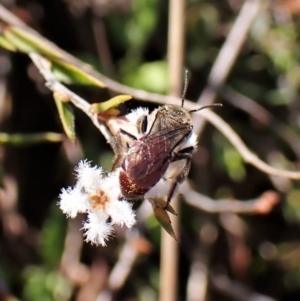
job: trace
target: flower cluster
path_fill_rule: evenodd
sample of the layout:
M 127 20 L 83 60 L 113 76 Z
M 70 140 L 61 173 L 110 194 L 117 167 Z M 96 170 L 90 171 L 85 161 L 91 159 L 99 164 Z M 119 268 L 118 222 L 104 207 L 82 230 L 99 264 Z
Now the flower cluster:
M 135 214 L 132 209 L 131 204 L 125 200 L 120 198 L 119 180 L 118 179 L 119 169 L 105 175 L 102 169 L 95 166 L 91 166 L 90 162 L 85 160 L 80 162 L 75 169 L 77 180 L 75 187 L 70 187 L 66 189 L 62 189 L 59 205 L 61 209 L 67 216 L 72 218 L 76 217 L 78 213 L 87 213 L 87 220 L 83 225 L 85 240 L 97 245 L 105 246 L 108 239 L 113 233 L 115 225 L 126 225 L 129 229 L 136 223 Z

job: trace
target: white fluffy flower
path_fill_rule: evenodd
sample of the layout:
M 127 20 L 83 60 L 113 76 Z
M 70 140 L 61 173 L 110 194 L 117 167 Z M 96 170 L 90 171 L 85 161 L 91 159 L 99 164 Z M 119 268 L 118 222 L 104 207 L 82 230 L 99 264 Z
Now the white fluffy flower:
M 94 210 L 89 213 L 87 221 L 84 224 L 83 229 L 87 231 L 84 234 L 86 243 L 87 242 L 91 242 L 91 244 L 106 246 L 106 240 L 110 237 L 112 236 L 114 230 L 113 225 L 112 223 L 107 220 L 108 216 L 106 213 L 100 210 Z
M 75 166 L 75 172 L 77 173 L 76 177 L 78 180 L 76 186 L 81 189 L 85 189 L 87 191 L 85 192 L 95 193 L 101 188 L 101 184 L 102 180 L 103 172 L 102 168 L 97 166 L 91 167 L 91 163 L 86 160 L 82 161 L 81 160 L 76 168 Z
M 87 212 L 87 211 L 89 207 L 89 201 L 87 195 L 82 192 L 76 185 L 74 188 L 69 187 L 66 189 L 63 188 L 61 193 L 59 197 L 60 197 L 61 200 L 59 204 L 61 209 L 68 217 L 75 218 L 77 215 L 77 213 L 82 213 Z
M 149 113 L 149 112 L 148 108 L 146 108 L 138 107 L 138 108 L 133 110 L 128 114 L 126 115 L 126 119 L 131 123 L 134 125 L 136 125 L 138 118 L 142 116 L 143 115 L 148 115 Z
M 131 204 L 124 200 L 113 200 L 107 204 L 107 211 L 113 221 L 117 224 L 121 226 L 124 224 L 129 228 L 130 228 L 136 223 L 134 210 L 133 212 L 131 205 Z M 125 213 L 130 213 L 128 214 L 123 214 Z
M 85 234 L 86 240 L 93 244 L 106 246 L 105 242 L 112 234 L 114 229 L 114 225 L 118 225 L 123 226 L 124 224 L 129 228 L 135 224 L 135 214 L 132 209 L 131 204 L 124 200 L 119 198 L 121 194 L 119 183 L 119 170 L 104 175 L 102 168 L 96 166 L 92 167 L 90 163 L 86 160 L 80 162 L 75 169 L 77 180 L 75 187 L 70 187 L 66 189 L 62 189 L 59 205 L 62 211 L 69 217 L 74 218 L 79 213 L 88 213 L 87 221 L 84 224 L 83 229 L 86 230 Z

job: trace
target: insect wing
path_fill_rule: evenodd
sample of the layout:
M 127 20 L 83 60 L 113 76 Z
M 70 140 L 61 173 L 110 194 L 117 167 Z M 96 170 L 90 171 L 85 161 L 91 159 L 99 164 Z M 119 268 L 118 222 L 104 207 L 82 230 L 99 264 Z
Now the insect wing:
M 128 176 L 132 179 L 139 180 L 146 178 L 152 181 L 151 175 L 156 179 L 154 184 L 157 182 L 167 169 L 171 159 L 171 155 L 174 149 L 190 132 L 190 128 L 186 126 L 183 126 L 172 130 L 165 128 L 159 131 L 144 137 L 135 143 L 129 151 L 125 160 L 125 165 Z
M 152 173 L 159 168 L 163 169 L 162 173 L 167 168 L 168 164 L 168 153 L 166 153 L 166 147 L 164 142 L 152 144 L 149 136 L 148 139 L 142 139 L 136 142 L 133 146 L 129 151 L 125 159 L 125 166 L 124 166 L 129 178 L 136 180 L 136 181 L 146 179 L 151 182 L 157 182 L 157 180 L 152 179 L 150 175 Z M 157 176 L 160 177 L 161 175 L 161 170 Z M 164 163 L 166 165 L 164 168 Z M 158 168 L 153 168 L 155 166 Z

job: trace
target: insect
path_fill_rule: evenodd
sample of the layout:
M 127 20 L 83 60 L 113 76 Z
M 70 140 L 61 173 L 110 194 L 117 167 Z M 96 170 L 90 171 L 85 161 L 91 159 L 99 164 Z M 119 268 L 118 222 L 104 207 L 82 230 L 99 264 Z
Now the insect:
M 129 201 L 138 201 L 142 200 L 147 192 L 161 180 L 165 181 L 169 184 L 165 206 L 168 206 L 177 188 L 185 179 L 188 175 L 191 165 L 191 157 L 196 145 L 196 136 L 193 131 L 193 125 L 191 113 L 210 107 L 217 106 L 221 104 L 208 105 L 195 110 L 189 111 L 184 108 L 184 100 L 186 89 L 185 83 L 181 106 L 173 105 L 165 105 L 160 107 L 149 115 L 146 114 L 142 115 L 137 119 L 135 133 L 122 129 L 121 128 L 116 138 L 116 145 L 119 150 L 115 160 L 114 168 L 120 167 L 119 180 L 122 196 Z

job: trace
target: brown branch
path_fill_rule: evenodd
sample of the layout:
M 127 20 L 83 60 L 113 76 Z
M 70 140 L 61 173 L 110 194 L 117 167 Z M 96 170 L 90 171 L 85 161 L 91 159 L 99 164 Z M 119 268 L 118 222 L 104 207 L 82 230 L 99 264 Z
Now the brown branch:
M 109 276 L 108 282 L 110 290 L 116 291 L 123 287 L 124 284 L 129 274 L 133 268 L 133 266 L 137 259 L 139 254 L 138 250 L 135 245 L 134 245 L 132 240 L 127 240 L 126 244 L 125 244 L 120 252 L 118 260 L 114 267 Z
M 168 62 L 169 84 L 169 95 L 177 96 L 177 97 L 181 95 L 182 85 L 183 63 L 184 43 L 184 23 L 185 0 L 169 0 L 169 7 L 168 38 Z M 166 231 L 162 230 L 161 243 L 160 277 L 160 288 L 159 301 L 176 301 L 178 297 L 178 244 Z M 178 216 L 172 219 L 172 226 L 178 238 L 179 238 L 178 232 L 180 228 L 179 226 L 180 206 L 178 197 L 175 197 L 172 201 L 172 205 Z
M 73 92 L 65 86 L 58 81 L 54 75 L 51 70 L 51 63 L 40 55 L 36 53 L 30 53 L 29 55 L 33 62 L 40 72 L 46 81 L 46 85 L 49 89 L 55 93 L 62 95 L 67 99 L 71 101 L 75 106 L 81 110 L 90 118 L 93 123 L 100 131 L 109 143 L 112 145 L 111 141 L 112 137 L 110 133 L 104 125 L 100 123 L 97 114 L 93 113 L 90 109 L 90 104 L 85 100 Z
M 221 96 L 227 99 L 229 103 L 245 112 L 258 121 L 262 124 L 269 127 L 270 129 L 290 146 L 298 157 L 300 157 L 300 146 L 298 142 L 300 138 L 298 134 L 291 128 L 287 126 L 282 122 L 276 118 L 261 105 L 250 98 L 236 91 L 228 86 L 224 86 L 220 91 Z
M 92 262 L 91 264 L 90 271 L 90 276 L 88 280 L 78 291 L 76 297 L 75 301 L 91 301 L 98 300 L 97 297 L 100 291 L 103 291 L 107 281 L 107 278 L 109 270 L 109 266 L 107 261 L 103 258 L 96 257 Z
M 94 17 L 92 21 L 92 25 L 94 36 L 94 37 L 99 58 L 104 70 L 110 77 L 115 78 L 115 71 L 114 66 L 107 39 L 106 30 L 105 25 L 102 19 L 98 17 Z
M 64 248 L 61 259 L 60 267 L 60 271 L 73 283 L 78 286 L 83 286 L 88 282 L 90 274 L 88 267 L 81 263 L 80 262 L 81 251 L 83 242 L 81 233 L 77 230 L 82 226 L 82 221 L 79 217 L 75 219 L 68 219 L 68 226 L 66 235 L 65 240 Z
M 273 167 L 269 165 L 257 157 L 254 153 L 250 151 L 241 139 L 233 129 L 217 115 L 211 111 L 207 110 L 203 116 L 221 132 L 232 144 L 237 150 L 245 161 L 250 164 L 269 175 L 284 177 L 291 179 L 298 180 L 300 179 L 300 173 L 298 172 L 281 170 Z M 195 108 L 195 105 L 192 106 Z
M 214 275 L 210 277 L 210 283 L 213 288 L 214 289 L 222 293 L 230 298 L 230 299 L 238 301 L 244 300 L 251 301 L 275 301 L 277 300 L 273 298 L 259 293 L 252 290 L 241 283 L 236 281 L 230 280 L 227 276 L 223 275 Z
M 137 259 L 140 254 L 149 254 L 150 250 L 151 250 L 151 246 L 148 241 L 141 237 L 141 235 L 138 230 L 133 230 L 130 232 L 130 236 L 126 241 L 119 255 L 118 261 L 115 265 L 110 274 L 108 281 L 109 288 L 116 291 L 122 288 L 130 273 L 133 269 L 133 267 Z
M 150 244 L 146 239 L 142 238 L 140 233 L 138 229 L 134 229 L 129 232 L 125 243 L 120 251 L 118 259 L 110 273 L 105 290 L 102 291 L 98 294 L 97 299 L 99 301 L 108 301 L 113 300 L 113 294 L 121 289 L 125 283 L 133 269 L 135 264 L 137 260 L 141 254 L 149 254 L 152 248 Z
M 215 101 L 218 91 L 225 82 L 235 62 L 249 31 L 253 21 L 259 12 L 264 1 L 260 0 L 246 0 L 244 3 L 228 35 L 226 40 L 219 53 L 208 77 L 208 82 L 197 101 L 201 105 L 206 105 L 211 104 Z M 194 123 L 195 132 L 200 133 L 203 129 L 206 120 L 200 119 Z
M 197 208 L 204 211 L 211 213 L 220 213 L 227 212 L 249 214 L 268 214 L 274 207 L 278 203 L 280 198 L 278 193 L 274 191 L 265 191 L 262 195 L 255 199 L 246 201 L 232 200 L 214 200 L 197 192 L 191 188 L 189 184 L 185 181 L 180 187 L 180 191 L 188 204 Z
M 193 257 L 188 280 L 187 289 L 187 296 L 186 300 L 189 301 L 207 300 L 207 296 L 209 276 L 209 264 L 212 253 L 213 254 L 212 249 L 217 239 L 218 235 L 218 230 L 216 226 L 209 222 L 204 224 L 199 231 L 199 240 L 192 242 L 194 246 L 196 243 L 192 257 Z

